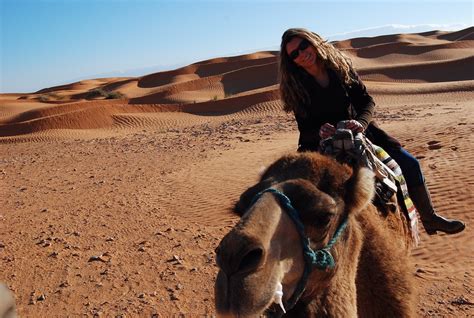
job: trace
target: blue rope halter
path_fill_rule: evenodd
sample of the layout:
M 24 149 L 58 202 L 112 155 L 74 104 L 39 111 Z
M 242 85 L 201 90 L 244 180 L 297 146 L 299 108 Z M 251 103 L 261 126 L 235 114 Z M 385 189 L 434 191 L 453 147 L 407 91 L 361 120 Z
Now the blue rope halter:
M 287 302 L 285 307 L 289 309 L 293 308 L 296 303 L 301 296 L 305 289 L 308 278 L 313 269 L 316 268 L 322 270 L 329 268 L 333 268 L 335 265 L 334 259 L 330 252 L 330 250 L 347 226 L 348 221 L 347 216 L 345 219 L 339 226 L 332 238 L 324 248 L 315 251 L 311 249 L 309 240 L 306 236 L 304 230 L 304 226 L 296 209 L 292 206 L 291 201 L 285 194 L 273 188 L 267 188 L 256 195 L 253 200 L 251 205 L 255 204 L 264 193 L 269 192 L 276 195 L 284 209 L 295 224 L 303 246 L 303 254 L 305 265 L 304 272 L 292 296 Z

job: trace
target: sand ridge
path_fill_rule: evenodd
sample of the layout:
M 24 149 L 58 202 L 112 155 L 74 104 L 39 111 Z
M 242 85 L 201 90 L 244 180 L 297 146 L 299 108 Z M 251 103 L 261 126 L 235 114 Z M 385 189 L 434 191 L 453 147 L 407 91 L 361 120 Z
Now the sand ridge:
M 0 206 L 0 278 L 14 293 L 20 317 L 61 317 L 69 315 L 130 316 L 213 315 L 213 283 L 217 272 L 213 249 L 238 218 L 230 212 L 237 197 L 257 180 L 262 169 L 285 152 L 295 151 L 298 134 L 292 115 L 283 113 L 278 90 L 278 52 L 268 51 L 202 61 L 174 70 L 132 78 L 92 79 L 45 89 L 29 94 L 0 94 Z M 428 237 L 422 229 L 421 244 L 413 252 L 413 271 L 419 296 L 417 312 L 420 317 L 474 317 L 473 295 L 474 275 L 472 215 L 474 178 L 473 121 L 474 91 L 474 27 L 454 32 L 429 32 L 354 39 L 334 43 L 351 57 L 377 104 L 376 118 L 383 128 L 400 140 L 420 161 L 437 208 L 444 216 L 465 220 L 468 229 L 457 235 Z M 111 93 L 124 94 L 119 98 L 106 99 Z

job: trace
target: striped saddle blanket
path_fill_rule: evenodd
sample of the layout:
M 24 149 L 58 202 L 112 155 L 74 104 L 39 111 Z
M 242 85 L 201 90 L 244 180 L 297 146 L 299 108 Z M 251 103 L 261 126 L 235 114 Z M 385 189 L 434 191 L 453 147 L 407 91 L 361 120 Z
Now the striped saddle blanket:
M 386 151 L 382 148 L 376 145 L 372 144 L 373 149 L 378 159 L 387 167 L 394 173 L 390 174 L 395 178 L 397 185 L 398 190 L 400 193 L 399 197 L 403 198 L 403 202 L 399 202 L 399 206 L 401 207 L 403 211 L 406 215 L 409 222 L 409 228 L 410 228 L 412 237 L 416 245 L 418 245 L 419 241 L 418 221 L 416 209 L 410 197 L 408 192 L 408 188 L 404 177 L 400 167 L 396 161 L 390 157 Z

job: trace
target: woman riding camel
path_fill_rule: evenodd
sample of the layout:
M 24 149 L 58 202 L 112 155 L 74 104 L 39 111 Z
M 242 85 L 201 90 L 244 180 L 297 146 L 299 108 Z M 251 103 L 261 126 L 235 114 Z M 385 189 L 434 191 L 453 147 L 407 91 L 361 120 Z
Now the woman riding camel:
M 282 37 L 280 56 L 280 91 L 285 111 L 294 113 L 298 128 L 300 133 L 298 145 L 298 151 L 318 151 L 320 140 L 332 136 L 336 130 L 335 125 L 342 120 L 348 120 L 345 128 L 352 130 L 354 133 L 363 132 L 370 141 L 384 149 L 399 165 L 404 175 L 412 201 L 417 209 L 426 232 L 431 235 L 439 231 L 451 234 L 463 231 L 465 227 L 463 222 L 444 218 L 435 212 L 430 197 L 418 160 L 403 148 L 399 142 L 380 129 L 372 119 L 375 104 L 362 81 L 354 69 L 350 60 L 342 54 L 339 50 L 316 34 L 308 30 L 299 28 L 293 28 L 286 31 Z

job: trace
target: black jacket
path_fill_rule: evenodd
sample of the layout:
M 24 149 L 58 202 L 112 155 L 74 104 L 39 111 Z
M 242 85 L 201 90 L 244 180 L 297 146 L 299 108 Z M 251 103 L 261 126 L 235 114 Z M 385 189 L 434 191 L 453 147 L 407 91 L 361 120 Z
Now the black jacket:
M 336 126 L 337 122 L 343 120 L 354 119 L 360 122 L 364 127 L 366 136 L 374 143 L 384 148 L 401 147 L 400 143 L 395 139 L 380 129 L 372 119 L 374 112 L 375 104 L 372 98 L 368 93 L 366 88 L 359 76 L 354 72 L 356 81 L 350 85 L 345 84 L 334 71 L 328 69 L 329 81 L 329 85 L 325 88 L 321 87 L 313 77 L 308 74 L 304 80 L 304 84 L 308 89 L 310 96 L 310 103 L 303 105 L 304 112 L 299 113 L 295 111 L 295 118 L 297 122 L 300 135 L 298 143 L 298 151 L 317 151 L 320 142 L 319 131 L 321 126 L 326 123 Z

